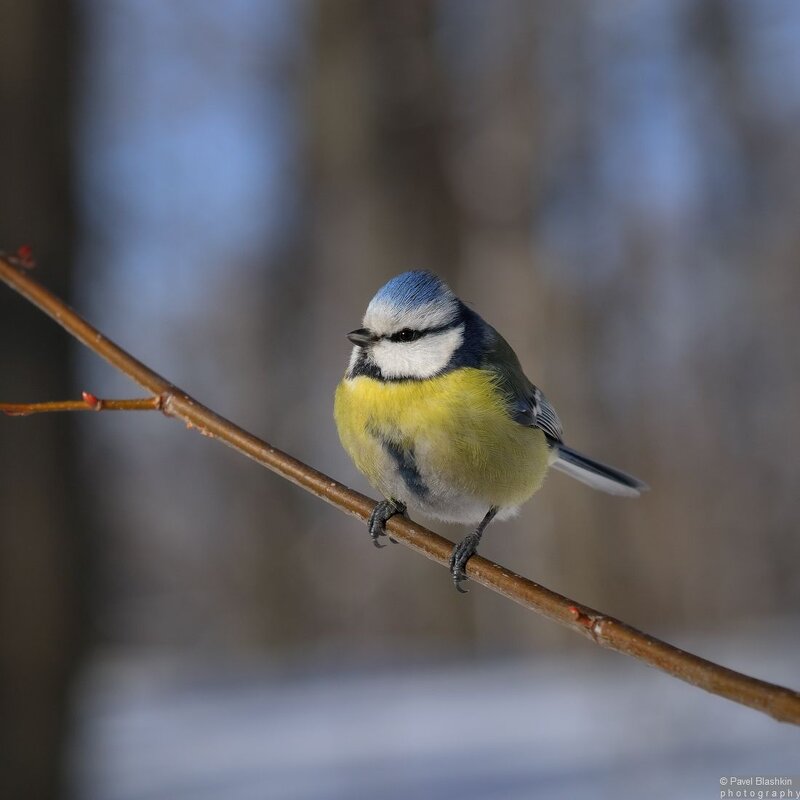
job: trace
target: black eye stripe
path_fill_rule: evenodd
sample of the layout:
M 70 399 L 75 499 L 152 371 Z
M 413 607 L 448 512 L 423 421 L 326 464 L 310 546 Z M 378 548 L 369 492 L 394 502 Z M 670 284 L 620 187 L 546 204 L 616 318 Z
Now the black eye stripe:
M 426 331 L 410 329 L 406 328 L 389 336 L 389 340 L 395 342 L 411 342 L 417 340 L 425 335 Z
M 384 335 L 383 338 L 393 342 L 410 342 L 415 341 L 428 334 L 437 333 L 453 328 L 459 323 L 455 321 L 450 323 L 436 327 L 424 329 L 414 329 L 406 328 L 390 335 Z

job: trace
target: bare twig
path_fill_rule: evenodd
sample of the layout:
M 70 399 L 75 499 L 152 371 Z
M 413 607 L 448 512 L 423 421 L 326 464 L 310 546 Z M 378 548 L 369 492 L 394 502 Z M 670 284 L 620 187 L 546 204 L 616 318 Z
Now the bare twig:
M 790 689 L 759 680 L 718 665 L 659 640 L 616 619 L 577 603 L 479 556 L 474 556 L 467 564 L 470 579 L 520 604 L 591 639 L 597 644 L 631 656 L 691 684 L 738 703 L 759 710 L 781 721 L 800 724 L 800 694 Z M 50 316 L 81 342 L 135 381 L 154 396 L 144 402 L 158 403 L 164 415 L 178 418 L 203 434 L 219 440 L 345 512 L 365 521 L 374 507 L 374 501 L 352 490 L 256 437 L 202 405 L 113 343 L 74 312 L 61 300 L 17 268 L 6 258 L 0 257 L 0 279 Z M 386 525 L 393 538 L 444 566 L 448 565 L 452 543 L 427 529 L 397 515 Z
M 37 413 L 72 411 L 143 411 L 161 410 L 162 400 L 160 396 L 130 399 L 101 399 L 88 392 L 82 392 L 82 400 L 55 401 L 32 403 L 8 403 L 0 402 L 0 412 L 10 416 L 26 416 Z

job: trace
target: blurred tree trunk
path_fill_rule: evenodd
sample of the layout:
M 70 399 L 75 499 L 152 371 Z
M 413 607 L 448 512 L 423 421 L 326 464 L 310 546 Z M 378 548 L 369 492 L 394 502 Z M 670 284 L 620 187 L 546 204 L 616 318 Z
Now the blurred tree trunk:
M 460 261 L 461 217 L 448 181 L 446 157 L 452 143 L 444 75 L 435 34 L 439 4 L 430 0 L 403 2 L 348 0 L 333 3 L 320 0 L 311 6 L 311 54 L 306 83 L 308 212 L 312 222 L 310 294 L 306 322 L 309 338 L 308 361 L 324 367 L 308 376 L 306 419 L 330 420 L 333 391 L 346 366 L 350 348 L 343 334 L 358 326 L 369 298 L 391 276 L 412 268 L 427 268 L 453 280 Z M 341 532 L 320 557 L 306 560 L 306 575 L 315 584 L 331 574 L 359 574 L 359 579 L 337 584 L 336 609 L 327 609 L 327 631 L 340 626 L 347 634 L 373 643 L 399 636 L 462 640 L 474 627 L 468 613 L 448 613 L 460 601 L 442 570 L 421 566 L 417 558 L 397 547 L 377 554 L 364 534 L 353 536 L 353 522 L 330 516 L 332 529 Z M 323 454 L 337 475 L 354 475 L 344 454 Z M 385 614 L 400 592 L 405 600 L 403 614 Z M 410 583 L 416 587 L 411 594 L 405 590 Z
M 81 637 L 74 468 L 70 455 L 72 420 L 64 416 L 0 419 L 0 781 L 0 798 L 52 798 L 63 794 L 63 760 L 69 688 L 75 670 Z M 68 293 L 73 231 L 70 173 L 70 97 L 72 85 L 73 23 L 71 3 L 0 1 L 0 106 L 3 116 L 0 132 L 0 247 L 10 250 L 23 243 L 32 244 L 46 283 L 62 296 Z M 0 286 L 0 397 L 10 401 L 57 399 L 68 395 L 70 388 L 69 340 L 55 325 L 11 292 Z
M 461 34 L 471 47 L 453 59 L 448 93 L 456 99 L 458 125 L 448 154 L 459 206 L 463 216 L 463 252 L 458 293 L 509 339 L 530 378 L 547 386 L 547 329 L 544 324 L 549 291 L 532 233 L 546 165 L 542 156 L 543 110 L 542 98 L 541 41 L 547 35 L 552 9 L 523 0 L 479 7 Z M 494 524 L 486 536 L 483 554 L 528 574 L 537 575 L 543 546 L 552 530 L 546 518 L 532 516 L 541 509 L 541 494 L 514 520 Z M 509 641 L 541 643 L 559 632 L 533 615 L 509 611 L 504 598 L 484 593 L 474 606 L 476 637 L 488 651 Z M 464 536 L 464 528 L 456 528 L 453 535 Z M 462 13 L 457 4 L 450 13 Z

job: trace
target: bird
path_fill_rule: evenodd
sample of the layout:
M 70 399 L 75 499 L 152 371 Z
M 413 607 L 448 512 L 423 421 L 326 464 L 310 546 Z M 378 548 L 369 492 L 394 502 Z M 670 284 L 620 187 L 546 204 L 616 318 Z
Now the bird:
M 429 270 L 411 270 L 391 278 L 370 300 L 360 327 L 346 335 L 353 346 L 346 372 L 335 391 L 334 418 L 342 445 L 358 469 L 383 496 L 367 521 L 372 543 L 379 548 L 389 519 L 412 509 L 432 518 L 477 527 L 453 547 L 449 565 L 454 587 L 463 593 L 467 562 L 476 552 L 486 528 L 495 517 L 499 520 L 511 517 L 541 487 L 550 466 L 594 488 L 617 496 L 636 497 L 649 487 L 641 480 L 591 458 L 564 444 L 561 420 L 543 392 L 526 377 L 516 353 L 496 329 L 456 296 L 446 283 Z

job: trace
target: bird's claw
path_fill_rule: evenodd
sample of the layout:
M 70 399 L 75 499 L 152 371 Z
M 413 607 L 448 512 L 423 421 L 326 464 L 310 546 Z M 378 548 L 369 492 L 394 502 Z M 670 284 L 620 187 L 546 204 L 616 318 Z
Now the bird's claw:
M 477 553 L 477 549 L 485 529 L 495 516 L 499 510 L 497 506 L 491 506 L 474 532 L 464 537 L 462 541 L 454 546 L 449 563 L 451 575 L 456 588 L 461 594 L 469 591 L 462 588 L 460 584 L 468 579 L 465 569 L 467 563 L 471 557 Z
M 469 590 L 462 587 L 462 583 L 468 580 L 464 567 L 466 560 L 461 560 L 458 556 L 459 545 L 455 545 L 450 560 L 450 571 L 453 582 L 456 589 L 459 593 L 468 593 Z
M 405 505 L 395 500 L 383 500 L 376 505 L 371 514 L 368 521 L 368 529 L 373 544 L 376 548 L 380 549 L 386 546 L 379 541 L 380 537 L 386 536 L 385 527 L 388 520 L 393 516 L 400 514 L 405 514 L 406 509 Z M 396 543 L 393 538 L 389 537 L 390 542 Z
M 481 537 L 473 533 L 468 535 L 453 548 L 449 564 L 450 572 L 456 589 L 461 593 L 468 593 L 467 589 L 462 588 L 461 584 L 469 578 L 465 571 L 465 567 L 470 558 L 475 554 Z

